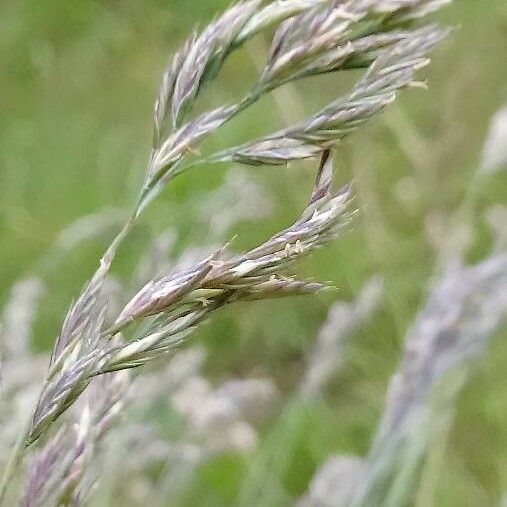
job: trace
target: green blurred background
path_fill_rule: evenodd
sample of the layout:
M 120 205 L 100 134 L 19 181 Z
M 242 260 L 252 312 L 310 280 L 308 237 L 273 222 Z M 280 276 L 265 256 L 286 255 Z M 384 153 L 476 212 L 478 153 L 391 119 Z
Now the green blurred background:
M 429 217 L 445 217 L 459 206 L 477 164 L 491 115 L 507 100 L 507 2 L 503 0 L 457 0 L 439 18 L 456 28 L 449 39 L 435 54 L 433 65 L 425 70 L 430 91 L 406 91 L 393 109 L 350 138 L 335 154 L 338 181 L 345 182 L 354 177 L 365 214 L 355 228 L 297 268 L 306 276 L 330 281 L 341 289 L 337 294 L 244 305 L 223 312 L 194 338 L 209 347 L 208 376 L 218 379 L 255 372 L 272 376 L 287 393 L 296 385 L 306 354 L 333 300 L 352 298 L 370 275 L 381 274 L 386 284 L 386 299 L 381 311 L 354 336 L 346 365 L 322 400 L 309 407 L 299 407 L 297 430 L 291 435 L 290 454 L 277 460 L 277 428 L 266 428 L 259 455 L 250 459 L 222 458 L 205 466 L 184 505 L 234 505 L 240 491 L 243 498 L 253 498 L 264 486 L 259 464 L 269 460 L 288 495 L 302 495 L 316 468 L 332 453 L 365 453 L 381 414 L 387 380 L 398 362 L 404 333 L 422 301 L 436 259 L 424 229 Z M 43 271 L 49 287 L 34 334 L 34 348 L 47 350 L 55 336 L 66 308 L 92 270 L 109 237 L 94 240 L 52 266 L 41 261 L 61 230 L 78 217 L 112 206 L 127 211 L 140 185 L 150 145 L 152 106 L 161 74 L 171 55 L 196 23 L 204 23 L 228 4 L 228 0 L 73 0 L 3 0 L 0 7 L 0 300 L 14 281 L 30 272 Z M 495 506 L 507 488 L 507 350 L 502 333 L 460 398 L 454 430 L 448 440 L 436 496 L 436 506 Z M 175 181 L 153 205 L 124 248 L 114 268 L 119 276 L 128 276 L 150 239 L 170 225 L 180 232 L 178 251 L 197 243 L 206 230 L 194 216 L 195 204 L 211 189 L 219 186 L 228 167 L 204 167 Z M 340 93 L 350 82 L 350 76 L 317 78 L 285 89 L 262 101 L 205 144 L 204 151 L 242 141 L 303 117 Z M 295 218 L 305 202 L 313 177 L 311 164 L 292 165 L 289 169 L 255 168 L 250 169 L 275 202 L 270 219 L 236 226 L 236 248 L 252 246 Z M 230 59 L 217 85 L 211 87 L 200 106 L 225 103 L 245 91 L 269 43 L 261 38 Z M 506 197 L 505 176 L 498 176 L 482 190 L 475 215 L 479 232 L 471 256 L 478 257 L 486 251 L 491 239 L 483 226 L 482 210 Z

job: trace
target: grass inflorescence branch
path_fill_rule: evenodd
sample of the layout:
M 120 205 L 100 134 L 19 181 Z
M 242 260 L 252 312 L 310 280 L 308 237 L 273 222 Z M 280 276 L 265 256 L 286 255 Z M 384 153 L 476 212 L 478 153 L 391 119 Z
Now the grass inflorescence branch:
M 56 422 L 80 397 L 96 377 L 146 364 L 165 355 L 190 336 L 199 324 L 219 309 L 234 302 L 318 292 L 325 287 L 321 283 L 296 279 L 291 273 L 292 263 L 333 239 L 355 214 L 350 184 L 334 194 L 331 189 L 332 175 L 331 150 L 340 140 L 381 111 L 395 99 L 398 91 L 419 84 L 414 74 L 428 63 L 428 52 L 445 36 L 446 31 L 434 26 L 420 26 L 420 19 L 446 4 L 449 0 L 280 0 L 264 4 L 259 0 L 249 0 L 234 4 L 201 31 L 195 31 L 175 55 L 164 74 L 155 107 L 153 144 L 139 198 L 124 226 L 103 255 L 99 267 L 69 310 L 54 346 L 46 379 L 27 428 L 14 451 L 0 487 L 1 499 L 28 446 L 47 435 Z M 211 162 L 237 162 L 248 165 L 282 165 L 290 161 L 319 157 L 321 161 L 312 195 L 299 220 L 258 247 L 242 254 L 233 253 L 224 248 L 187 270 L 149 281 L 122 310 L 112 325 L 105 323 L 106 300 L 104 286 L 115 255 L 144 210 L 170 180 L 190 167 Z M 352 69 L 367 69 L 351 92 L 303 121 L 267 136 L 207 157 L 193 155 L 200 142 L 272 90 L 306 77 Z M 265 66 L 247 94 L 236 103 L 224 105 L 194 116 L 195 102 L 212 80 L 216 79 L 227 57 L 260 32 L 273 27 L 275 33 Z M 62 440 L 59 436 L 48 444 L 39 461 L 43 467 L 57 459 Z M 32 484 L 40 484 L 36 470 Z

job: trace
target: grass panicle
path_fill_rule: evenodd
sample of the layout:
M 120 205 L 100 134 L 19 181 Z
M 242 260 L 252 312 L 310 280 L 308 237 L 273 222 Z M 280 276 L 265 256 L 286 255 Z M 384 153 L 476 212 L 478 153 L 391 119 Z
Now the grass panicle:
M 87 445 L 83 436 L 89 434 L 85 418 L 78 424 L 84 432 L 72 438 L 57 436 L 53 442 L 49 436 L 58 419 L 72 407 L 100 376 L 150 363 L 165 356 L 189 337 L 198 326 L 218 309 L 235 302 L 318 292 L 326 286 L 317 282 L 296 279 L 291 272 L 294 262 L 329 242 L 349 223 L 355 212 L 351 185 L 347 185 L 335 194 L 331 189 L 332 175 L 331 148 L 346 135 L 371 118 L 394 100 L 398 91 L 418 84 L 414 74 L 428 63 L 428 52 L 446 35 L 446 31 L 432 26 L 421 27 L 420 18 L 446 4 L 446 0 L 306 0 L 276 1 L 265 5 L 259 0 L 247 0 L 234 4 L 202 30 L 194 32 L 172 60 L 164 74 L 155 107 L 153 145 L 139 197 L 124 225 L 104 253 L 97 269 L 67 313 L 52 352 L 48 372 L 29 424 L 14 450 L 0 486 L 0 500 L 4 499 L 9 482 L 20 466 L 26 448 L 43 437 L 49 441 L 33 471 L 32 492 L 40 489 L 43 476 L 64 453 L 70 468 L 49 475 L 63 477 L 80 476 L 75 467 L 82 461 L 82 453 L 76 449 Z M 214 161 L 234 161 L 250 165 L 284 165 L 291 160 L 318 157 L 322 159 L 311 198 L 299 220 L 258 247 L 241 254 L 233 253 L 223 248 L 189 268 L 150 280 L 123 308 L 111 327 L 106 321 L 109 271 L 118 251 L 148 205 L 170 180 L 190 167 Z M 255 103 L 260 97 L 285 84 L 308 76 L 345 70 L 350 68 L 367 69 L 351 93 L 303 121 L 271 135 L 211 156 L 195 156 L 199 143 L 225 123 Z M 217 78 L 227 57 L 255 35 L 271 26 L 275 28 L 274 40 L 264 68 L 245 97 L 234 104 L 227 104 L 194 116 L 195 102 L 211 81 Z

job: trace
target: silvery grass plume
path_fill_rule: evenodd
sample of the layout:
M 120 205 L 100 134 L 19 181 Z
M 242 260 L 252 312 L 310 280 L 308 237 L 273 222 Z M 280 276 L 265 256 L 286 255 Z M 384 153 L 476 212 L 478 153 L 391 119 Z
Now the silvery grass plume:
M 258 441 L 258 435 L 254 423 L 266 420 L 277 399 L 277 388 L 271 380 L 258 378 L 236 379 L 227 380 L 216 388 L 201 375 L 191 378 L 175 392 L 170 397 L 171 404 L 187 423 L 185 440 L 197 444 L 198 453 L 192 453 L 186 461 L 184 454 L 180 463 L 175 463 L 159 481 L 158 496 L 162 505 L 169 494 L 174 499 L 175 493 L 189 483 L 199 466 L 214 458 L 227 454 L 245 454 L 255 449 Z
M 0 467 L 4 469 L 10 451 L 15 444 L 21 428 L 33 410 L 33 406 L 36 401 L 41 382 L 44 378 L 45 371 L 47 367 L 47 356 L 41 356 L 21 357 L 17 356 L 15 360 L 6 357 L 2 366 L 2 373 L 4 377 L 1 390 L 0 415 Z
M 181 127 L 162 142 L 163 125 L 170 124 L 169 130 L 179 123 L 180 115 L 186 110 L 201 88 L 194 83 L 202 80 L 208 64 L 217 67 L 234 43 L 234 36 L 240 32 L 242 26 L 251 17 L 258 2 L 239 3 L 213 23 L 199 36 L 192 37 L 184 48 L 175 58 L 164 78 L 162 91 L 157 103 L 155 115 L 155 143 L 141 200 L 134 214 L 104 255 L 100 267 L 69 312 L 54 350 L 50 369 L 49 378 L 56 374 L 69 356 L 79 357 L 66 372 L 70 375 L 55 392 L 69 392 L 69 400 L 73 399 L 86 387 L 86 383 L 72 382 L 71 393 L 68 384 L 70 380 L 89 378 L 100 335 L 88 328 L 99 329 L 103 319 L 98 310 L 104 306 L 99 300 L 107 273 L 119 245 L 131 228 L 147 200 L 151 199 L 155 187 L 170 174 L 168 170 L 187 154 L 189 146 L 217 127 L 218 118 L 226 118 L 222 109 L 204 115 Z M 329 127 L 325 122 L 356 124 L 380 109 L 386 100 L 392 101 L 394 90 L 409 85 L 412 81 L 414 72 L 426 62 L 424 55 L 441 37 L 442 33 L 435 29 L 425 29 L 397 37 L 398 46 L 381 51 L 378 57 L 371 56 L 372 66 L 364 80 L 359 83 L 353 94 L 353 98 L 364 99 L 363 108 L 354 105 L 352 117 L 346 113 L 344 117 L 335 111 L 330 117 L 327 112 L 312 119 L 306 127 L 313 139 Z M 124 325 L 128 320 L 158 312 L 155 300 L 164 307 L 171 303 L 170 298 L 182 299 L 173 291 L 183 292 L 206 276 L 208 280 L 220 270 L 211 264 L 212 259 L 198 266 L 194 272 L 185 273 L 171 288 L 166 281 L 160 281 L 158 285 L 165 284 L 162 293 L 154 291 L 155 298 L 143 309 L 139 298 L 151 297 L 146 291 L 122 314 L 117 325 Z M 351 17 L 343 14 L 345 4 L 334 2 L 324 8 L 339 11 L 334 17 L 341 26 L 355 20 L 378 16 L 380 20 L 391 19 L 396 14 L 403 13 L 403 20 L 418 15 L 420 6 L 436 6 L 436 2 L 412 2 L 365 2 L 363 11 Z M 48 404 L 47 387 L 42 395 L 32 426 L 30 442 L 44 431 L 43 421 L 48 422 L 58 417 L 68 404 L 60 400 L 58 409 Z M 303 286 L 297 283 L 290 286 L 285 280 L 265 281 L 255 289 L 265 293 L 269 290 L 301 290 Z M 311 10 L 321 34 L 326 32 L 321 10 Z M 381 94 L 381 103 L 369 104 L 370 88 Z M 293 31 L 297 33 L 301 20 L 296 18 L 286 23 L 294 23 Z M 346 126 L 332 131 L 340 136 Z M 200 311 L 201 319 L 209 312 L 209 308 Z M 232 269 L 232 262 L 242 262 L 238 260 L 225 263 L 226 268 Z M 281 149 L 285 150 L 285 140 L 280 137 Z M 391 22 L 386 25 L 379 21 L 382 32 Z M 320 149 L 314 146 L 312 150 L 314 157 Z M 252 263 L 242 263 L 242 268 L 249 268 Z M 335 39 L 328 33 L 329 45 Z M 87 339 L 80 338 L 86 328 Z M 159 341 L 161 336 L 152 336 L 152 340 Z M 291 33 L 285 25 L 281 30 Z M 186 320 L 197 319 L 195 314 Z M 346 2 L 347 6 L 352 8 L 352 3 Z M 171 298 L 165 294 L 169 290 Z M 146 336 L 142 343 L 148 342 Z M 131 350 L 138 344 L 133 343 Z
M 407 505 L 407 499 L 417 488 L 417 472 L 431 443 L 451 418 L 454 404 L 460 388 L 465 381 L 472 362 L 480 356 L 486 346 L 492 330 L 507 313 L 507 284 L 505 226 L 505 207 L 497 205 L 487 210 L 486 219 L 491 229 L 493 240 L 492 256 L 474 268 L 463 267 L 463 259 L 474 238 L 474 231 L 467 213 L 480 188 L 478 177 L 487 176 L 494 171 L 485 170 L 484 162 L 475 174 L 471 190 L 459 209 L 450 220 L 438 215 L 428 215 L 426 222 L 426 230 L 437 257 L 437 266 L 442 267 L 441 281 L 432 293 L 426 307 L 412 328 L 412 334 L 407 335 L 405 357 L 391 383 L 391 394 L 388 398 L 385 416 L 369 459 L 352 456 L 335 456 L 329 459 L 316 474 L 310 485 L 308 493 L 300 502 L 303 507 L 351 506 L 355 494 L 355 505 Z M 493 127 L 487 137 L 482 154 L 488 153 L 492 161 L 501 150 L 497 114 L 492 122 Z M 495 269 L 498 275 L 492 293 L 484 298 L 488 276 L 495 278 Z M 490 328 L 477 339 L 478 333 L 489 322 Z M 492 267 L 492 273 L 487 271 L 488 262 Z M 472 280 L 475 269 L 477 281 Z M 450 314 L 448 319 L 441 315 Z
M 173 60 L 164 76 L 159 97 L 156 102 L 154 143 L 144 187 L 135 214 L 140 212 L 169 180 L 189 167 L 183 161 L 205 137 L 254 103 L 263 95 L 289 82 L 305 77 L 347 69 L 368 67 L 382 55 L 401 45 L 407 53 L 400 69 L 396 68 L 401 62 L 394 56 L 384 67 L 384 73 L 391 73 L 390 92 L 411 85 L 415 71 L 427 61 L 426 54 L 446 33 L 434 27 L 428 27 L 424 33 L 407 30 L 419 17 L 444 5 L 447 1 L 402 0 L 394 2 L 377 0 L 340 1 L 276 2 L 260 10 L 258 1 L 238 3 L 198 35 L 194 34 Z M 279 26 L 263 73 L 248 94 L 237 103 L 208 111 L 180 125 L 181 118 L 186 115 L 206 82 L 215 77 L 228 54 L 260 30 L 289 16 L 293 16 Z M 321 149 L 293 148 L 290 159 L 316 157 Z M 205 162 L 227 160 L 235 154 L 235 149 L 192 162 L 190 166 Z M 328 134 L 327 147 L 344 135 L 343 129 L 334 129 L 337 135 Z M 365 95 L 351 98 L 363 101 L 364 109 L 369 95 L 364 89 Z M 352 119 L 335 119 L 351 126 Z M 237 154 L 238 161 L 251 163 Z M 371 105 L 370 116 L 376 108 Z
M 498 111 L 492 119 L 486 141 L 483 150 L 480 168 L 481 172 L 491 174 L 507 168 L 507 106 Z
M 112 375 L 96 379 L 87 391 L 87 395 L 73 423 L 67 421 L 53 437 L 49 439 L 33 459 L 29 467 L 26 484 L 20 507 L 41 507 L 49 505 L 56 505 L 77 507 L 85 503 L 99 475 L 97 458 L 103 440 L 117 418 L 122 408 L 128 384 L 128 375 L 124 372 L 119 372 Z M 93 467 L 89 466 L 93 461 Z
M 1 315 L 0 322 L 1 352 L 7 359 L 15 357 L 22 358 L 29 356 L 29 349 L 33 322 L 37 313 L 39 303 L 44 291 L 44 283 L 39 277 L 29 277 L 20 280 L 13 285 Z
M 427 52 L 443 38 L 446 33 L 433 27 L 427 27 L 409 33 L 390 47 L 379 52 L 363 78 L 357 83 L 350 94 L 334 102 L 312 116 L 298 124 L 244 145 L 228 149 L 210 157 L 210 161 L 233 161 L 250 165 L 286 165 L 289 161 L 315 157 L 324 148 L 333 146 L 395 100 L 397 92 L 404 88 L 421 84 L 414 81 L 414 72 L 428 64 Z
M 104 330 L 104 287 L 106 278 L 119 247 L 137 222 L 144 209 L 171 179 L 196 162 L 185 162 L 202 140 L 266 93 L 290 81 L 303 77 L 352 68 L 370 68 L 349 97 L 332 104 L 308 120 L 268 138 L 207 160 L 237 160 L 247 163 L 277 163 L 317 156 L 394 99 L 395 91 L 414 84 L 414 73 L 427 63 L 426 53 L 446 34 L 437 28 L 411 29 L 420 17 L 449 3 L 445 0 L 278 1 L 264 7 L 259 0 L 236 3 L 199 33 L 195 32 L 173 59 L 165 74 L 155 108 L 153 146 L 140 196 L 129 218 L 103 255 L 98 269 L 69 310 L 52 354 L 48 375 L 25 439 L 25 445 L 30 445 L 48 430 L 56 419 L 72 405 L 94 376 L 110 371 L 139 365 L 165 353 L 186 337 L 196 325 L 218 308 L 232 301 L 315 291 L 320 285 L 286 279 L 279 274 L 291 261 L 329 239 L 337 228 L 343 205 L 350 195 L 347 191 L 322 204 L 313 218 L 306 214 L 295 226 L 248 254 L 225 259 L 221 252 L 178 277 L 159 280 L 139 294 L 125 309 L 112 330 Z M 195 100 L 217 75 L 228 55 L 260 31 L 274 25 L 279 25 L 265 69 L 248 94 L 236 104 L 223 106 L 190 119 Z M 109 337 L 134 320 L 144 319 L 150 315 L 158 315 L 150 331 L 140 335 L 136 341 L 120 346 L 112 345 Z M 0 500 L 4 495 L 9 479 L 22 457 L 24 447 L 21 443 L 14 451 L 0 488 Z
M 446 271 L 431 292 L 425 305 L 406 335 L 404 356 L 396 373 L 391 380 L 384 414 L 371 451 L 367 459 L 365 471 L 358 483 L 351 506 L 374 506 L 378 505 L 401 506 L 408 505 L 416 483 L 419 469 L 432 440 L 450 420 L 455 400 L 469 375 L 472 367 L 483 354 L 493 334 L 507 315 L 507 257 L 505 253 L 487 259 L 471 267 L 458 267 L 454 265 Z
M 479 209 L 480 201 L 486 184 L 491 182 L 496 173 L 500 172 L 507 161 L 505 157 L 506 153 L 507 131 L 505 121 L 507 116 L 505 108 L 495 114 L 491 120 L 489 131 L 483 143 L 481 161 L 477 169 L 472 173 L 468 187 L 460 206 L 451 214 L 435 212 L 428 214 L 425 221 L 425 230 L 428 241 L 437 256 L 437 265 L 441 268 L 447 268 L 452 264 L 460 265 L 466 254 L 478 238 L 473 226 L 475 214 Z M 506 219 L 505 206 L 498 204 L 493 206 L 484 213 L 484 217 L 490 229 L 493 243 L 492 252 L 497 253 L 505 252 L 507 248 Z
M 188 421 L 192 433 L 202 440 L 205 451 L 204 458 L 208 459 L 213 456 L 228 451 L 244 452 L 250 450 L 257 444 L 257 434 L 250 421 L 264 418 L 270 406 L 276 398 L 277 391 L 274 385 L 270 380 L 254 378 L 248 379 L 234 379 L 224 382 L 215 389 L 203 376 L 196 376 L 190 379 L 170 396 L 171 403 Z
M 28 445 L 45 432 L 49 425 L 72 405 L 90 382 L 93 376 L 97 358 L 105 353 L 105 347 L 111 347 L 109 340 L 101 334 L 106 308 L 102 292 L 105 281 L 104 271 L 108 269 L 108 265 L 104 262 L 79 298 L 72 306 L 64 321 L 61 332 L 57 339 L 51 356 L 48 376 L 34 412 L 26 444 Z
M 46 358 L 32 355 L 30 351 L 30 341 L 32 333 L 33 323 L 37 315 L 39 304 L 45 290 L 44 283 L 39 277 L 31 276 L 22 279 L 14 283 L 11 289 L 3 308 L 0 319 L 0 423 L 0 464 L 4 466 L 4 458 L 8 456 L 9 450 L 15 442 L 20 426 L 29 414 L 37 395 L 37 386 L 44 377 Z
M 365 461 L 357 456 L 347 456 L 343 455 L 330 458 L 316 473 L 312 480 L 308 489 L 308 493 L 297 503 L 297 507 L 349 507 L 351 496 L 361 480 L 364 473 L 365 465 Z
M 346 348 L 351 337 L 355 330 L 371 317 L 382 301 L 383 292 L 382 281 L 375 276 L 367 282 L 355 300 L 349 303 L 340 302 L 336 303 L 330 308 L 326 321 L 319 332 L 299 387 L 300 395 L 304 398 L 314 397 L 329 381 L 345 361 Z
M 177 503 L 180 493 L 185 491 L 195 474 L 196 468 L 211 459 L 223 454 L 240 453 L 251 450 L 257 441 L 256 423 L 265 420 L 278 398 L 276 386 L 270 380 L 260 378 L 230 379 L 216 386 L 205 378 L 202 369 L 207 355 L 202 347 L 195 346 L 178 352 L 161 368 L 156 368 L 133 384 L 128 400 L 128 419 L 115 433 L 106 471 L 105 488 L 112 495 L 121 495 L 156 504 L 164 504 L 169 493 L 173 502 Z M 156 424 L 150 424 L 149 414 L 168 406 L 178 414 L 177 420 L 182 420 L 184 426 L 169 440 L 163 438 Z M 154 469 L 162 470 L 156 477 L 151 473 Z M 136 455 L 136 460 L 128 460 L 127 455 Z
M 78 306 L 91 307 L 85 312 L 89 319 L 82 321 L 72 311 L 68 316 L 53 355 L 49 379 L 40 397 L 28 434 L 28 443 L 32 443 L 44 433 L 58 417 L 72 405 L 93 377 L 109 372 L 139 366 L 165 355 L 190 335 L 198 325 L 216 310 L 234 301 L 261 299 L 316 292 L 325 287 L 319 283 L 297 280 L 286 275 L 294 262 L 332 239 L 349 222 L 355 211 L 351 207 L 351 189 L 348 185 L 335 194 L 331 194 L 332 164 L 330 153 L 326 152 L 323 157 L 310 202 L 298 221 L 294 225 L 274 236 L 264 244 L 244 254 L 228 255 L 223 250 L 184 272 L 149 282 L 124 308 L 111 328 L 101 333 L 100 328 L 105 308 L 96 295 L 96 281 L 92 280 L 87 290 L 78 302 Z M 110 344 L 110 336 L 117 334 L 135 322 L 141 323 L 135 340 L 120 345 Z M 80 339 L 76 340 L 73 334 L 79 328 Z M 63 341 L 69 344 L 64 349 L 58 345 Z
M 507 314 L 507 256 L 503 254 L 489 258 L 475 266 L 458 268 L 454 265 L 446 271 L 431 292 L 424 308 L 419 314 L 405 338 L 405 353 L 397 371 L 391 381 L 384 414 L 369 456 L 365 458 L 354 456 L 333 456 L 316 473 L 305 496 L 298 505 L 302 507 L 400 506 L 411 505 L 410 499 L 417 487 L 418 472 L 431 442 L 451 418 L 456 398 L 470 373 L 472 366 L 483 354 L 492 335 Z
M 118 427 L 112 436 L 105 463 L 103 477 L 97 493 L 98 500 L 107 503 L 110 497 L 120 502 L 122 498 L 135 499 L 136 502 L 154 502 L 155 489 L 160 490 L 167 483 L 171 482 L 171 498 L 177 498 L 178 493 L 187 483 L 205 453 L 199 442 L 191 441 L 185 431 L 170 440 L 160 435 L 160 429 L 149 416 L 153 411 L 170 406 L 169 398 L 193 379 L 201 377 L 201 370 L 206 358 L 205 349 L 199 346 L 193 346 L 176 352 L 170 360 L 148 372 L 143 373 L 142 378 L 134 379 L 126 401 L 127 416 L 124 424 Z M 161 470 L 160 475 L 167 475 L 163 482 L 160 477 L 153 478 L 153 469 Z M 127 458 L 132 455 L 136 456 L 135 460 Z

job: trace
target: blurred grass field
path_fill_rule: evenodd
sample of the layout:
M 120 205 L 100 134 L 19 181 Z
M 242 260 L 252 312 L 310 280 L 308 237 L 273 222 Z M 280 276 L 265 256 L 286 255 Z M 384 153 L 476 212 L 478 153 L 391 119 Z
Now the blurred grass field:
M 193 338 L 209 347 L 208 374 L 215 379 L 257 372 L 273 377 L 288 394 L 296 385 L 305 356 L 331 303 L 337 298 L 351 299 L 370 275 L 379 273 L 386 283 L 386 299 L 381 311 L 354 336 L 346 365 L 324 397 L 310 406 L 289 405 L 277 421 L 265 428 L 260 449 L 250 458 L 222 457 L 203 467 L 183 505 L 285 505 L 284 491 L 295 497 L 302 495 L 315 470 L 331 452 L 365 454 L 383 408 L 386 384 L 398 360 L 405 331 L 417 311 L 436 260 L 424 229 L 429 217 L 444 217 L 459 206 L 478 164 L 480 152 L 491 116 L 507 99 L 507 2 L 503 0 L 458 0 L 439 17 L 455 28 L 448 41 L 434 54 L 433 63 L 425 72 L 430 90 L 405 92 L 394 108 L 346 141 L 334 155 L 340 183 L 354 177 L 365 214 L 354 229 L 298 267 L 304 275 L 333 282 L 340 290 L 329 295 L 240 306 L 223 312 Z M 38 350 L 50 348 L 68 304 L 92 271 L 110 236 L 91 242 L 54 265 L 41 261 L 63 227 L 79 217 L 111 206 L 126 211 L 135 196 L 150 148 L 152 104 L 164 66 L 195 23 L 203 23 L 228 4 L 227 0 L 64 1 L 6 0 L 0 7 L 0 303 L 15 280 L 31 272 L 43 272 L 49 287 L 36 326 L 33 346 Z M 434 469 L 426 470 L 428 482 L 438 476 L 434 506 L 496 506 L 507 488 L 507 349 L 502 332 L 461 397 L 453 430 Z M 178 250 L 197 243 L 206 231 L 194 216 L 195 204 L 211 189 L 219 186 L 228 167 L 203 167 L 176 180 L 154 204 L 123 250 L 114 268 L 119 276 L 127 276 L 150 239 L 170 225 L 180 233 Z M 208 151 L 265 132 L 315 110 L 345 88 L 351 76 L 316 79 L 279 91 L 236 120 L 203 146 Z M 250 168 L 274 201 L 274 212 L 269 219 L 236 227 L 235 247 L 251 247 L 294 218 L 305 202 L 313 176 L 313 164 L 307 163 L 286 169 Z M 228 63 L 217 86 L 211 87 L 201 105 L 218 104 L 241 95 L 266 49 L 267 41 L 257 39 Z M 479 232 L 471 255 L 480 256 L 491 242 L 482 214 L 492 203 L 505 202 L 507 194 L 505 175 L 498 175 L 482 190 L 474 211 Z

